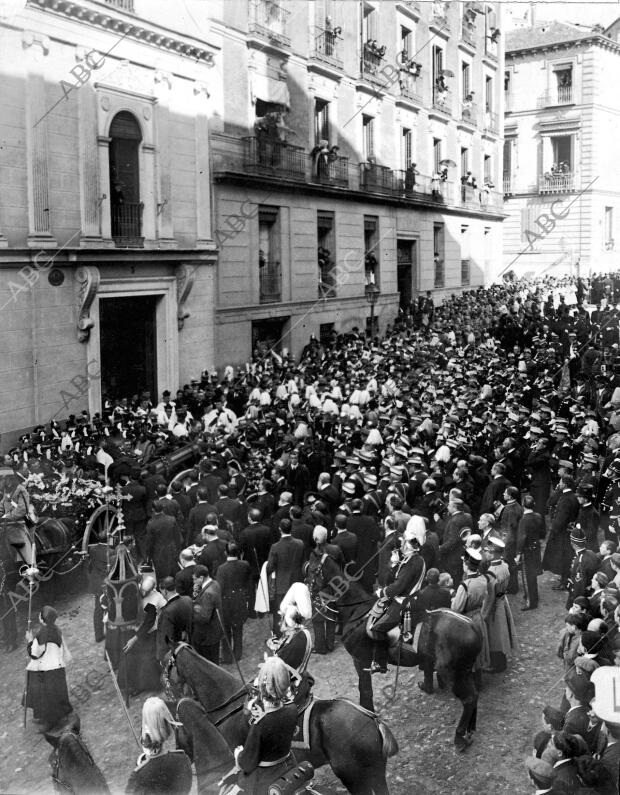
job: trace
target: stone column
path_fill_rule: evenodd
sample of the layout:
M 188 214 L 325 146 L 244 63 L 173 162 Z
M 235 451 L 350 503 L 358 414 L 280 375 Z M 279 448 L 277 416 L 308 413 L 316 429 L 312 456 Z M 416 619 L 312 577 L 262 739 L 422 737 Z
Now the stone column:
M 100 205 L 99 209 L 102 240 L 102 245 L 113 247 L 114 242 L 111 236 L 111 210 L 110 199 L 111 191 L 109 175 L 109 146 L 111 141 L 110 137 L 98 135 L 97 138 L 97 156 L 99 167 L 99 188 L 101 194 L 97 201 Z
M 96 94 L 91 86 L 86 85 L 77 92 L 79 127 L 79 182 L 81 227 L 80 246 L 86 247 L 93 246 L 99 247 L 103 246 L 102 233 L 102 206 L 108 201 L 109 192 L 102 190 L 100 175 L 107 172 L 109 168 L 106 161 L 105 170 L 100 172 L 99 151 L 97 144 L 97 119 Z
M 155 189 L 157 200 L 156 216 L 157 232 L 157 241 L 160 248 L 177 248 L 177 243 L 174 237 L 174 232 L 171 196 L 170 120 L 170 97 L 173 79 L 171 73 L 157 70 L 154 76 L 156 87 L 157 104 L 155 108 L 156 118 L 155 128 L 157 137 L 157 180 Z
M 211 215 L 211 197 L 209 151 L 209 135 L 207 111 L 207 101 L 210 96 L 205 83 L 196 83 L 194 87 L 194 93 L 198 98 L 195 122 L 196 182 L 196 247 L 200 248 L 212 244 Z
M 28 64 L 26 75 L 25 98 L 25 122 L 28 200 L 28 217 L 29 229 L 27 246 L 37 248 L 52 248 L 58 245 L 51 232 L 48 157 L 48 116 L 53 111 L 54 103 L 46 97 L 46 78 L 45 73 L 49 66 L 45 59 L 50 49 L 49 39 L 41 34 L 24 31 L 22 38 L 25 58 Z
M 142 153 L 140 175 L 140 188 L 141 200 L 143 204 L 142 234 L 145 243 L 145 247 L 152 248 L 156 246 L 156 204 L 155 181 L 155 145 L 148 143 L 142 143 L 141 146 Z

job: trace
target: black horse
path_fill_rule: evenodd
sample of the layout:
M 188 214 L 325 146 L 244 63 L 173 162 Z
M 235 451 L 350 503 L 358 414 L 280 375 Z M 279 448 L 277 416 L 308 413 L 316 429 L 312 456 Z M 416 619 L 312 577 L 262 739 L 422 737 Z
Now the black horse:
M 75 722 L 65 728 L 59 736 L 49 733 L 45 733 L 45 738 L 53 747 L 49 759 L 55 791 L 59 793 L 87 793 L 91 795 L 110 795 L 110 791 L 105 778 L 79 734 L 79 724 Z
M 95 762 L 79 733 L 79 719 L 68 724 L 60 734 L 45 733 L 45 738 L 54 747 L 49 758 L 55 791 L 61 795 L 68 793 L 79 795 L 110 795 L 110 790 L 102 772 Z M 135 769 L 130 775 L 124 792 L 134 795 L 188 795 L 192 786 L 192 776 L 190 762 L 182 751 L 174 751 L 151 757 L 144 765 Z
M 296 761 L 309 761 L 315 769 L 328 763 L 350 793 L 354 795 L 389 795 L 385 776 L 387 759 L 398 752 L 398 746 L 389 728 L 373 714 L 344 699 L 315 700 L 309 720 L 309 750 L 295 749 Z M 229 763 L 231 751 L 246 740 L 250 727 L 248 715 L 244 708 L 247 690 L 237 678 L 201 656 L 186 643 L 180 643 L 170 655 L 166 669 L 166 687 L 169 697 L 180 697 L 173 691 L 186 685 L 200 703 L 213 725 L 226 741 L 226 745 L 208 742 L 215 735 L 203 724 L 202 711 L 181 700 L 178 707 L 178 714 L 193 742 L 198 742 L 201 749 L 209 749 L 209 758 L 200 758 L 200 776 L 203 781 Z M 196 748 L 186 748 L 187 753 L 193 752 L 194 760 L 198 758 Z
M 470 734 L 476 727 L 478 693 L 473 673 L 474 663 L 482 647 L 482 640 L 473 623 L 467 618 L 447 609 L 427 611 L 419 606 L 417 593 L 410 598 L 411 626 L 416 628 L 417 652 L 411 644 L 403 642 L 396 630 L 389 651 L 389 660 L 392 664 L 407 667 L 419 666 L 426 671 L 436 670 L 442 681 L 451 685 L 454 696 L 461 701 L 463 709 L 455 734 L 455 743 L 461 751 L 468 743 Z M 358 678 L 361 705 L 374 712 L 373 689 L 371 675 L 368 670 L 373 659 L 374 643 L 368 636 L 366 630 L 368 615 L 375 601 L 375 597 L 368 594 L 356 581 L 349 579 L 346 591 L 336 600 L 343 625 L 343 636 L 344 646 L 353 659 Z

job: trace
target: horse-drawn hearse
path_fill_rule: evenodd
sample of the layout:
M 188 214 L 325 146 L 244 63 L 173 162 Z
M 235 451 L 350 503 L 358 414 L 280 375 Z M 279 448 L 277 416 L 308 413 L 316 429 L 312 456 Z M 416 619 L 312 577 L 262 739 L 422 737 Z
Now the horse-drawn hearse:
M 23 571 L 32 564 L 32 546 L 30 542 L 35 541 L 37 579 L 48 579 L 55 574 L 66 574 L 77 568 L 85 558 L 90 545 L 113 534 L 122 521 L 123 496 L 119 486 L 87 478 L 65 477 L 52 480 L 33 473 L 27 478 L 19 477 L 20 483 L 27 491 L 31 509 L 26 518 L 27 532 L 23 533 L 23 522 L 16 522 L 0 516 L 1 561 L 7 571 L 13 566 Z M 201 456 L 200 446 L 192 443 L 184 445 L 151 462 L 149 470 L 142 468 L 142 474 L 162 474 L 166 480 L 177 479 L 186 475 Z M 0 482 L 6 477 L 16 477 L 13 469 L 4 466 L 0 471 Z M 21 534 L 16 528 L 17 524 L 21 529 Z

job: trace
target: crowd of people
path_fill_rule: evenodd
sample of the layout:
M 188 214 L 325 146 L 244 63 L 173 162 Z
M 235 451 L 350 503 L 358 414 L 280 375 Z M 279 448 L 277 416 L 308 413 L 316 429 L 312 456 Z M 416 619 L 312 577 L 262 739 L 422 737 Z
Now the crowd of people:
M 330 655 L 338 641 L 337 593 L 329 591 L 336 575 L 346 571 L 379 599 L 372 673 L 386 672 L 387 633 L 400 625 L 405 641 L 410 640 L 406 601 L 418 591 L 427 609 L 450 608 L 473 620 L 483 640 L 475 677 L 504 671 L 519 645 L 508 595 L 521 595 L 521 610 L 534 611 L 539 605 L 538 577 L 544 569 L 558 576 L 553 590 L 565 592 L 566 625 L 559 647 L 566 687 L 562 702 L 544 710 L 545 731 L 537 735 L 527 773 L 539 791 L 617 793 L 620 724 L 599 718 L 590 677 L 601 665 L 620 665 L 620 555 L 617 551 L 620 509 L 620 273 L 592 279 L 511 281 L 454 295 L 437 308 L 429 295 L 397 318 L 381 337 L 370 338 L 355 328 L 320 342 L 312 337 L 299 359 L 271 352 L 236 372 L 207 373 L 156 403 L 148 392 L 107 403 L 102 417 L 72 417 L 67 424 L 35 428 L 4 461 L 16 471 L 3 493 L 14 506 L 13 490 L 34 473 L 51 478 L 100 478 L 123 487 L 126 537 L 135 543 L 136 561 L 141 567 L 142 622 L 116 649 L 116 664 L 133 692 L 154 690 L 166 652 L 178 641 L 186 638 L 203 657 L 227 665 L 243 656 L 243 624 L 261 613 L 272 613 L 270 650 L 301 677 L 313 653 Z M 154 465 L 159 455 L 191 442 L 200 452 L 195 467 L 169 485 Z M 105 635 L 107 539 L 102 539 L 102 555 L 93 550 L 91 567 L 97 641 Z M 311 609 L 289 597 L 292 585 L 305 582 L 314 603 Z M 426 667 L 420 689 L 434 692 L 434 671 Z

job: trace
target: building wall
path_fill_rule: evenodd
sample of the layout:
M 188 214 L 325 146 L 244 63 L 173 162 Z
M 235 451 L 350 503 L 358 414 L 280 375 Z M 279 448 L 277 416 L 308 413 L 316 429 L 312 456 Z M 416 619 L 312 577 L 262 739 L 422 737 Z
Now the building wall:
M 210 13 L 212 29 L 221 35 L 224 95 L 222 114 L 213 117 L 210 122 L 215 204 L 215 238 L 219 248 L 217 332 L 217 364 L 244 363 L 251 353 L 251 323 L 269 317 L 291 317 L 283 343 L 297 353 L 322 323 L 333 323 L 338 330 L 355 324 L 363 328 L 370 311 L 365 295 L 363 217 L 367 215 L 379 217 L 381 296 L 375 310 L 382 329 L 398 312 L 397 242 L 400 237 L 417 241 L 417 273 L 412 283 L 413 293 L 433 289 L 437 299 L 463 288 L 483 284 L 501 258 L 501 205 L 491 213 L 473 212 L 460 201 L 460 148 L 470 148 L 470 169 L 482 187 L 484 154 L 492 155 L 492 180 L 499 189 L 501 172 L 502 66 L 501 42 L 495 59 L 486 55 L 484 18 L 478 15 L 474 47 L 461 42 L 461 4 L 445 4 L 450 32 L 442 35 L 432 23 L 432 3 L 372 2 L 376 17 L 373 38 L 386 48 L 377 82 L 360 76 L 362 4 L 296 0 L 282 6 L 290 11 L 285 28 L 291 46 L 261 39 L 253 26 L 252 3 L 248 3 L 246 16 L 239 15 L 239 3 L 213 2 Z M 329 101 L 330 127 L 329 144 L 339 146 L 339 155 L 349 158 L 349 189 L 323 191 L 309 185 L 309 164 L 305 176 L 293 179 L 269 173 L 240 185 L 245 164 L 242 137 L 254 135 L 253 74 L 267 75 L 287 87 L 291 105 L 286 117 L 288 144 L 302 148 L 306 159 L 315 144 L 314 107 L 316 98 Z M 393 170 L 404 169 L 401 153 L 402 127 L 413 130 L 413 160 L 427 185 L 434 171 L 432 137 L 443 138 L 443 157 L 452 159 L 458 166 L 450 170 L 454 199 L 448 211 L 430 200 L 414 206 L 387 200 L 360 184 L 360 164 L 363 160 L 363 115 L 374 117 L 375 163 Z M 259 204 L 280 206 L 282 223 L 282 302 L 259 304 L 257 208 Z M 335 259 L 340 281 L 337 299 L 318 300 L 318 286 L 316 210 L 333 210 L 336 221 Z M 461 123 L 461 59 L 471 61 L 471 86 L 483 102 L 485 75 L 494 75 L 494 109 L 500 114 L 497 132 L 485 130 L 483 107 L 479 107 L 476 128 Z M 445 49 L 444 67 L 451 70 L 452 112 L 448 116 L 432 109 L 432 56 L 429 41 L 441 42 Z M 415 87 L 422 101 L 408 100 L 401 92 L 399 54 L 401 25 L 411 30 L 410 54 L 423 65 Z M 341 30 L 335 46 L 343 68 L 339 70 L 318 66 L 313 51 L 324 30 L 326 14 Z M 445 224 L 444 287 L 434 288 L 433 223 Z M 469 285 L 461 283 L 461 226 L 469 226 L 471 270 Z
M 506 200 L 506 211 L 509 215 L 504 224 L 504 269 L 510 268 L 520 273 L 583 273 L 612 270 L 616 265 L 614 250 L 608 244 L 605 233 L 605 207 L 613 207 L 613 237 L 617 239 L 620 196 L 615 175 L 620 167 L 615 153 L 620 127 L 620 104 L 608 76 L 618 69 L 620 47 L 595 38 L 583 44 L 555 48 L 551 51 L 536 50 L 507 53 L 506 68 L 511 76 L 510 112 L 505 115 L 505 139 L 514 141 L 512 170 L 510 176 L 510 194 Z M 574 191 L 538 192 L 542 177 L 551 165 L 550 149 L 546 148 L 544 130 L 553 134 L 574 134 Z M 564 62 L 573 64 L 573 103 L 540 106 L 539 99 L 544 92 L 554 89 L 553 66 Z
M 189 313 L 176 337 L 165 342 L 174 348 L 175 371 L 165 385 L 172 389 L 214 363 L 214 278 L 215 248 L 212 241 L 208 136 L 209 92 L 217 106 L 221 101 L 220 86 L 203 60 L 135 39 L 70 17 L 29 6 L 10 19 L 0 20 L 2 91 L 0 95 L 0 283 L 0 364 L 2 400 L 0 418 L 3 448 L 21 430 L 97 406 L 91 401 L 97 378 L 83 386 L 93 347 L 79 341 L 77 325 L 79 301 L 76 271 L 85 264 L 97 268 L 102 280 L 131 290 L 136 278 L 166 280 L 174 285 L 180 265 L 191 266 L 195 281 L 184 308 Z M 132 111 L 142 128 L 140 198 L 144 203 L 143 228 L 144 248 L 118 250 L 111 239 L 109 178 L 105 132 L 116 110 Z M 148 18 L 148 6 L 137 4 L 143 26 L 154 34 L 166 33 Z M 135 17 L 102 5 L 101 12 L 135 24 Z M 54 287 L 47 279 L 53 267 L 60 271 L 65 281 Z M 100 65 L 88 74 L 86 55 L 92 51 L 91 62 Z M 200 42 L 178 33 L 196 48 Z M 176 306 L 175 286 L 170 293 Z

